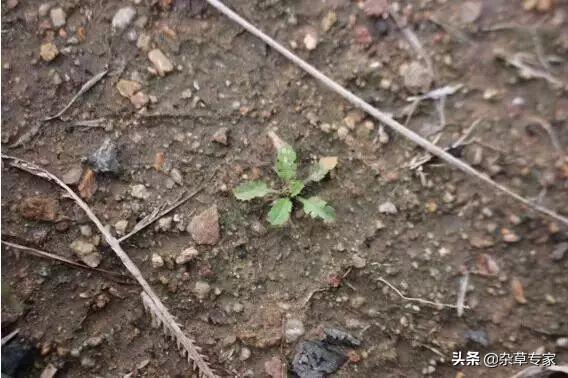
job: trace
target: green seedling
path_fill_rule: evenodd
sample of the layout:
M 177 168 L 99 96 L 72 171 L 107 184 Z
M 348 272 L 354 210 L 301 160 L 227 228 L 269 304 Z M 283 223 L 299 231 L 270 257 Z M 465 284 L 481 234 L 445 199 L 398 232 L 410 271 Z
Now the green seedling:
M 294 200 L 299 201 L 303 206 L 303 211 L 312 217 L 321 219 L 327 223 L 333 222 L 335 218 L 335 210 L 325 201 L 317 196 L 306 198 L 299 196 L 304 189 L 309 183 L 321 181 L 337 164 L 337 157 L 322 157 L 319 162 L 313 165 L 307 178 L 303 180 L 297 178 L 297 154 L 291 146 L 284 146 L 278 150 L 275 166 L 276 173 L 283 182 L 283 187 L 279 190 L 272 189 L 264 181 L 250 181 L 237 186 L 234 190 L 235 197 L 239 200 L 245 201 L 276 194 L 279 198 L 274 201 L 267 217 L 268 222 L 274 226 L 280 226 L 286 223 L 290 217 Z

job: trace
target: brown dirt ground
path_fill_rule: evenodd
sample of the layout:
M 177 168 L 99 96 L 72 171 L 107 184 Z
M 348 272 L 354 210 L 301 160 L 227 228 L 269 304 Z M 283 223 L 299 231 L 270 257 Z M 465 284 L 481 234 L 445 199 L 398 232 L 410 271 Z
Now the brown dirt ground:
M 128 240 L 124 247 L 189 335 L 194 337 L 220 373 L 230 376 L 264 376 L 264 362 L 275 356 L 290 363 L 296 343 L 278 342 L 287 315 L 303 320 L 308 340 L 322 325 L 344 328 L 362 340 L 359 363 L 346 363 L 336 377 L 418 377 L 433 365 L 432 376 L 507 377 L 519 368 L 455 368 L 449 362 L 453 351 L 507 352 L 544 350 L 557 353 L 557 362 L 568 361 L 568 351 L 555 345 L 559 337 L 568 335 L 568 256 L 556 262 L 552 251 L 568 239 L 566 231 L 441 164 L 424 166 L 427 187 L 405 164 L 423 152 L 392 132 L 388 144 L 378 142 L 377 131 L 359 124 L 342 139 L 335 131 L 352 108 L 262 43 L 198 1 L 173 1 L 173 9 L 163 10 L 158 1 L 144 0 L 134 7 L 149 22 L 127 29 L 152 34 L 153 42 L 180 67 L 162 78 L 148 73 L 149 59 L 125 33 L 112 33 L 110 23 L 117 9 L 130 1 L 57 0 L 67 13 L 67 23 L 61 31 L 45 27 L 50 18 L 38 16 L 38 1 L 20 1 L 13 10 L 2 0 L 2 152 L 34 161 L 60 176 L 87 157 L 109 136 L 120 146 L 121 175 L 97 175 L 98 190 L 88 204 L 107 225 L 127 218 L 130 227 L 164 201 L 173 201 L 180 193 L 206 185 L 198 196 L 173 212 L 187 225 L 192 215 L 215 203 L 220 211 L 222 240 L 214 247 L 198 246 L 200 258 L 184 267 L 151 268 L 150 255 L 174 256 L 194 242 L 187 231 L 158 232 L 152 226 Z M 568 163 L 553 147 L 549 136 L 528 117 L 537 116 L 550 122 L 562 146 L 568 146 L 568 100 L 565 90 L 555 89 L 543 79 L 522 80 L 515 69 L 494 58 L 495 48 L 534 54 L 535 45 L 529 29 L 536 25 L 545 56 L 556 57 L 551 68 L 557 77 L 568 79 L 568 1 L 557 0 L 548 11 L 524 10 L 521 1 L 484 0 L 482 13 L 472 24 L 455 20 L 466 1 L 403 1 L 400 7 L 412 6 L 407 20 L 432 57 L 436 73 L 432 88 L 458 82 L 466 88 L 447 98 L 445 112 L 447 120 L 439 145 L 447 145 L 478 119 L 482 120 L 474 135 L 479 140 L 462 151 L 466 159 L 480 146 L 483 153 L 478 168 L 527 197 L 539 196 L 544 204 L 568 215 Z M 28 374 L 36 377 L 49 362 L 59 367 L 59 376 L 119 376 L 178 377 L 191 375 L 188 364 L 142 311 L 138 287 L 111 280 L 105 275 L 2 249 L 2 334 L 15 328 L 42 351 Z M 254 1 L 229 3 L 245 17 L 288 46 L 295 40 L 298 54 L 375 105 L 400 117 L 409 94 L 398 67 L 417 59 L 401 33 L 388 21 L 386 33 L 352 1 Z M 266 131 L 273 130 L 296 147 L 303 167 L 321 156 L 339 156 L 339 165 L 330 178 L 310 189 L 335 205 L 338 221 L 328 226 L 294 211 L 290 225 L 276 230 L 265 221 L 266 202 L 238 203 L 229 191 L 246 177 L 277 178 L 272 170 L 273 152 Z M 69 245 L 80 236 L 79 226 L 89 223 L 78 207 L 51 184 L 4 165 L 2 169 L 2 238 L 76 259 Z M 483 253 L 493 257 L 501 270 L 495 278 L 472 274 L 466 303 L 474 308 L 459 319 L 454 311 L 407 303 L 377 280 L 384 277 L 409 296 L 454 304 L 463 270 L 475 270 Z M 37 195 L 57 200 L 59 223 L 24 219 L 18 208 L 23 199 Z M 134 76 L 142 82 L 144 92 L 157 98 L 144 113 L 138 111 L 116 91 L 116 81 Z M 85 81 L 108 65 L 111 73 L 65 113 L 62 119 L 40 124 L 39 120 L 60 110 Z M 439 117 L 433 103 L 423 102 L 408 126 L 425 135 L 437 127 Z M 315 294 L 307 306 L 302 305 L 309 292 L 328 285 L 329 277 L 345 273 L 356 255 L 366 260 L 364 268 L 352 268 L 340 286 Z M 168 175 L 153 169 L 154 155 L 164 151 L 167 166 L 183 173 L 183 185 L 168 186 Z M 110 249 L 101 244 L 102 268 L 120 272 L 126 271 Z M 41 43 L 53 40 L 61 54 L 47 63 L 39 57 Z M 466 331 L 486 329 L 491 344 L 482 346 L 466 341 Z M 152 197 L 144 201 L 130 197 L 130 185 L 141 183 L 147 185 Z M 527 304 L 517 304 L 509 288 L 514 277 L 523 284 Z M 74 128 L 71 121 L 104 118 L 108 128 Z M 310 27 L 318 31 L 318 46 L 312 52 L 303 48 L 303 37 Z M 200 302 L 191 289 L 201 279 L 216 289 Z M 366 26 L 373 38 L 370 47 L 355 42 L 356 26 Z M 210 141 L 220 127 L 230 128 L 228 147 Z M 71 353 L 93 335 L 103 337 L 102 345 Z M 321 20 L 334 9 L 338 20 L 329 31 L 322 31 Z M 398 209 L 397 214 L 379 214 L 378 205 L 390 200 Z M 39 132 L 17 148 L 9 146 L 39 124 Z M 511 244 L 503 240 L 502 229 L 509 229 L 521 239 Z M 245 361 L 239 361 L 240 350 L 248 345 L 253 354 Z M 366 301 L 355 309 L 350 300 L 361 295 Z M 81 365 L 85 356 L 94 359 L 94 368 Z M 76 45 L 65 41 L 85 31 Z M 182 99 L 182 91 L 192 89 L 192 99 Z M 430 21 L 434 17 L 447 23 L 444 28 Z M 487 246 L 473 246 L 482 239 Z

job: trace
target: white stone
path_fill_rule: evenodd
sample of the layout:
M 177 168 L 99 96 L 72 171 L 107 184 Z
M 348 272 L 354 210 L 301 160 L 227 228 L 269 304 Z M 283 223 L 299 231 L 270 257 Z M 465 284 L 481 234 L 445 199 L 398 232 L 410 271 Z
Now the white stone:
M 92 243 L 79 239 L 74 241 L 70 246 L 71 248 L 85 264 L 89 266 L 94 268 L 98 266 L 101 262 L 102 258 L 100 254 Z
M 138 185 L 133 185 L 131 188 L 131 195 L 135 198 L 141 199 L 145 200 L 149 198 L 151 194 L 150 193 L 146 187 L 142 184 L 136 184 Z
M 182 174 L 177 168 L 173 168 L 170 173 L 170 177 L 174 180 L 174 182 L 181 186 L 183 186 L 183 176 Z
M 285 334 L 286 342 L 290 343 L 294 342 L 300 338 L 305 332 L 304 326 L 302 321 L 298 319 L 292 319 L 287 320 L 285 324 Z
M 185 249 L 176 257 L 176 264 L 181 265 L 185 264 L 196 258 L 199 254 L 199 252 L 194 247 L 190 247 Z
M 396 214 L 398 211 L 396 207 L 392 202 L 388 201 L 380 205 L 378 210 L 379 210 L 380 213 L 387 214 Z
M 153 255 L 152 253 L 151 261 L 152 267 L 156 269 L 160 268 L 164 266 L 164 261 L 162 257 L 159 254 L 155 253 Z
M 161 50 L 157 49 L 153 49 L 148 53 L 148 57 L 151 62 L 160 76 L 164 76 L 167 73 L 173 71 L 174 67 L 172 63 Z
M 304 44 L 307 50 L 314 50 L 317 46 L 318 42 L 317 35 L 316 35 L 312 33 L 307 33 L 304 38 Z
M 124 235 L 128 226 L 128 220 L 120 220 L 116 222 L 114 226 L 116 233 L 121 236 L 122 235 Z
M 211 289 L 210 285 L 206 282 L 202 281 L 197 281 L 194 288 L 194 292 L 199 299 L 202 300 L 207 297 L 208 294 L 210 293 Z
M 52 23 L 55 28 L 59 28 L 64 26 L 66 23 L 66 15 L 64 11 L 61 7 L 57 7 L 59 8 L 52 8 L 50 12 L 50 16 Z
M 112 29 L 125 29 L 133 20 L 136 15 L 136 11 L 134 7 L 128 6 L 129 7 L 124 7 L 118 10 L 115 14 L 112 20 Z
M 82 225 L 79 227 L 81 235 L 87 237 L 91 237 L 92 235 L 92 229 L 90 225 Z

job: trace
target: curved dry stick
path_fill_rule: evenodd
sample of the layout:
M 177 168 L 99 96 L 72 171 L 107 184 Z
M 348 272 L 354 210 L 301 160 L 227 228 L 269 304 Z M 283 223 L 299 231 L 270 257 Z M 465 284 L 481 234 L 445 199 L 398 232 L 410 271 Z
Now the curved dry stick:
M 42 121 L 49 121 L 60 117 L 75 103 L 77 99 L 92 88 L 96 84 L 105 77 L 108 72 L 108 69 L 105 69 L 94 76 L 85 83 L 69 102 L 67 105 L 56 114 L 43 119 Z
M 457 305 L 447 304 L 436 302 L 431 301 L 420 298 L 406 297 L 402 292 L 389 282 L 382 277 L 378 277 L 377 280 L 388 286 L 391 289 L 399 296 L 404 300 L 419 303 L 426 305 L 432 306 L 438 308 L 447 308 L 456 309 L 460 308 Z M 470 308 L 464 305 L 461 310 Z
M 387 125 L 395 131 L 444 161 L 465 173 L 478 179 L 500 192 L 505 194 L 526 206 L 559 222 L 568 228 L 568 218 L 561 215 L 543 206 L 534 203 L 493 180 L 489 177 L 457 158 L 401 124 L 388 115 L 374 107 L 325 75 L 313 66 L 300 58 L 226 6 L 218 0 L 206 0 L 209 4 L 254 35 L 283 55 L 330 89 L 340 95 L 356 107 L 360 108 L 381 122 Z
M 0 240 L 0 243 L 20 251 L 39 257 L 47 258 L 51 259 L 82 269 L 96 271 L 101 273 L 106 274 L 112 277 L 119 278 L 131 279 L 132 278 L 121 273 L 98 268 L 91 267 L 85 264 L 76 262 L 54 254 L 48 252 L 3 240 Z M 118 281 L 119 283 L 123 283 L 128 284 L 129 282 Z
M 193 361 L 194 367 L 198 367 L 200 376 L 211 378 L 216 378 L 218 377 L 214 372 L 200 352 L 200 348 L 194 344 L 193 340 L 184 335 L 180 327 L 148 283 L 143 276 L 139 269 L 122 248 L 119 242 L 103 225 L 87 204 L 70 188 L 56 176 L 48 171 L 28 161 L 15 157 L 2 154 L 2 159 L 7 159 L 12 161 L 11 165 L 39 177 L 46 179 L 55 183 L 65 190 L 69 195 L 85 212 L 91 221 L 94 223 L 109 245 L 119 258 L 127 269 L 143 288 L 143 303 L 148 310 L 153 311 L 154 316 L 158 317 L 163 323 L 164 327 L 168 329 L 170 335 L 177 341 L 178 347 L 182 346 L 188 358 Z

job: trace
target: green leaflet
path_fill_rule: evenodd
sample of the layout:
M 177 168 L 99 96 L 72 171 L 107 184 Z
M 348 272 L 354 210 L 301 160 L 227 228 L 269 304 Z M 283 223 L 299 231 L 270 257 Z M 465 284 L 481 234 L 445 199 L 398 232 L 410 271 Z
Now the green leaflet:
M 292 179 L 295 178 L 297 169 L 296 153 L 291 147 L 288 146 L 281 148 L 278 152 L 276 164 L 276 172 L 280 178 L 287 182 Z
M 290 195 L 291 197 L 295 197 L 300 194 L 304 187 L 304 183 L 300 180 L 291 180 L 289 183 L 289 189 Z
M 233 191 L 236 198 L 243 201 L 247 201 L 254 198 L 263 197 L 273 191 L 267 186 L 267 184 L 261 181 L 251 181 L 239 185 Z
M 287 198 L 281 198 L 274 202 L 267 216 L 268 221 L 271 225 L 275 226 L 279 226 L 285 224 L 289 218 L 292 208 L 292 202 Z
M 309 215 L 313 218 L 321 218 L 324 222 L 329 223 L 335 221 L 335 210 L 323 200 L 316 196 L 306 199 L 302 197 L 297 197 L 300 202 L 302 202 L 304 212 Z

